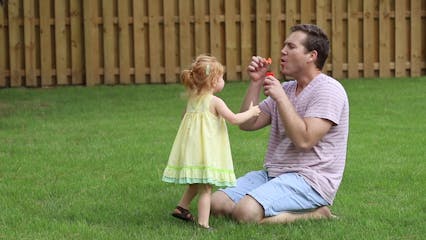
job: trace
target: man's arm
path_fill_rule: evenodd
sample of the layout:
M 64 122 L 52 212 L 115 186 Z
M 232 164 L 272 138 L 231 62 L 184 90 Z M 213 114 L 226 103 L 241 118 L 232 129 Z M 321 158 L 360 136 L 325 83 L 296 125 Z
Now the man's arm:
M 266 84 L 265 89 L 265 94 L 269 95 L 277 102 L 277 106 L 281 121 L 286 131 L 286 134 L 291 140 L 296 147 L 302 150 L 306 150 L 310 149 L 320 141 L 330 129 L 333 124 L 331 121 L 320 118 L 303 118 L 297 113 L 285 92 L 284 91 L 279 81 L 273 77 L 268 77 L 264 80 Z
M 249 75 L 251 79 L 251 81 L 239 112 L 243 112 L 248 110 L 251 103 L 254 105 L 259 105 L 259 97 L 263 84 L 263 80 L 265 76 L 267 68 L 267 64 L 265 63 L 263 58 L 257 56 L 253 56 L 251 61 L 247 69 Z M 262 112 L 258 116 L 251 119 L 240 125 L 240 129 L 248 131 L 255 130 L 262 128 L 270 124 L 270 116 Z

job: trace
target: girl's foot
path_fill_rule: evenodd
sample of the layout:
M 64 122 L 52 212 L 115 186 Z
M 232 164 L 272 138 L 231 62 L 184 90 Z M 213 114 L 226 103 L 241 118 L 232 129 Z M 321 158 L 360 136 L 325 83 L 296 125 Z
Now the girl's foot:
M 190 222 L 194 222 L 194 218 L 193 216 L 188 209 L 183 208 L 179 206 L 177 206 L 172 213 L 172 216 L 180 219 L 186 221 Z
M 198 224 L 199 228 L 200 228 L 210 231 L 214 230 L 214 228 L 210 226 L 206 226 L 204 225 Z

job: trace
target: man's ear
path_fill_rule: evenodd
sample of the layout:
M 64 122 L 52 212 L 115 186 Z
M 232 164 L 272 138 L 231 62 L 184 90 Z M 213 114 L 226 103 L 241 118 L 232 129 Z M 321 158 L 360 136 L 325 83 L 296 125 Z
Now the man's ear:
M 316 62 L 318 56 L 318 52 L 315 50 L 313 50 L 309 52 L 309 60 L 307 61 L 312 62 Z

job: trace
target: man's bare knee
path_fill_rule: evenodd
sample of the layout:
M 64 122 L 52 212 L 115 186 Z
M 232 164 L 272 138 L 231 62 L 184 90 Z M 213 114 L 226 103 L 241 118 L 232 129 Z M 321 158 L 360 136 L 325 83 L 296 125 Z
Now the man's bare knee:
M 264 212 L 263 208 L 255 199 L 248 195 L 245 196 L 245 197 L 241 199 L 235 207 L 233 212 L 232 213 L 233 218 L 239 222 L 244 223 L 256 223 L 260 222 L 263 218 L 264 216 Z
M 225 216 L 230 215 L 234 208 L 235 204 L 224 192 L 220 191 L 217 191 L 212 194 L 211 201 L 211 213 L 214 215 L 221 216 Z

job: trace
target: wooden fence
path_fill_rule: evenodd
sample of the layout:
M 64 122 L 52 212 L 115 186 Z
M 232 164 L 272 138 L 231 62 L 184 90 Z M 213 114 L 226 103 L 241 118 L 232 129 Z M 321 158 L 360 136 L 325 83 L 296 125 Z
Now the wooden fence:
M 206 53 L 216 56 L 226 67 L 226 79 L 230 81 L 247 79 L 245 69 L 252 55 L 271 56 L 274 61 L 273 70 L 277 73 L 281 47 L 291 25 L 298 23 L 314 23 L 322 27 L 329 36 L 331 43 L 331 52 L 324 71 L 338 79 L 372 77 L 412 77 L 426 75 L 426 0 L 119 0 L 3 0 L 0 9 L 0 87 L 42 87 L 64 85 L 98 85 L 164 83 L 175 83 L 179 81 L 179 72 L 188 67 L 195 55 Z

